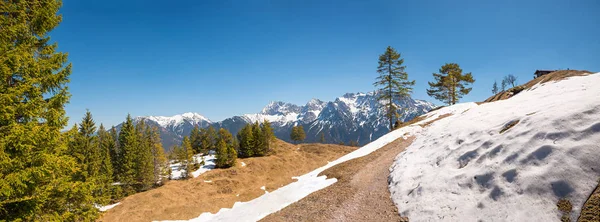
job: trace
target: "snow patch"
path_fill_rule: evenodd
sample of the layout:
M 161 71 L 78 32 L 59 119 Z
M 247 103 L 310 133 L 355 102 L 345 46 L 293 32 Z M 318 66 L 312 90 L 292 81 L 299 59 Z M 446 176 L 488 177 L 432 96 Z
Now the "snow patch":
M 390 190 L 393 200 L 403 216 L 407 216 L 412 221 L 560 221 L 556 205 L 559 199 L 566 198 L 574 205 L 571 220 L 575 221 L 580 213 L 582 205 L 597 184 L 597 179 L 600 175 L 600 107 L 600 73 L 587 76 L 570 78 L 557 82 L 550 82 L 522 92 L 507 100 L 503 100 L 471 107 L 468 112 L 455 112 L 471 105 L 459 104 L 428 114 L 430 119 L 456 108 L 453 115 L 435 122 L 425 129 L 407 149 L 397 156 L 390 170 Z M 507 123 L 516 120 L 520 121 L 505 132 L 500 133 Z
M 96 205 L 95 206 L 99 211 L 104 212 L 109 210 L 121 204 L 119 203 L 121 202 L 117 202 L 117 203 L 109 205 L 104 206 Z

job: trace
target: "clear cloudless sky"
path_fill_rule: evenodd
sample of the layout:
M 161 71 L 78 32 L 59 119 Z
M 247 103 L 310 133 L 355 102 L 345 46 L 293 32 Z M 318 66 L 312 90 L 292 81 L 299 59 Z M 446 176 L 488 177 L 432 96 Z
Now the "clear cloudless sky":
M 169 116 L 186 112 L 199 112 L 215 122 L 234 115 L 258 112 L 272 100 L 304 104 L 312 98 L 330 101 L 348 92 L 372 92 L 378 57 L 389 44 L 402 54 L 410 78 L 416 80 L 412 98 L 435 101 L 426 95 L 427 83 L 443 63 L 456 62 L 467 72 L 472 72 L 476 80 L 472 92 L 461 101 L 480 101 L 490 96 L 492 83 L 508 74 L 516 75 L 520 84 L 529 81 L 536 69 L 582 69 L 600 72 L 600 0 L 518 0 L 496 1 L 479 0 L 373 1 L 325 1 L 321 0 L 297 1 L 200 1 L 110 0 L 96 1 L 64 0 L 62 9 L 63 21 L 51 34 L 52 40 L 58 42 L 59 50 L 68 53 L 73 69 L 69 86 L 72 97 L 66 108 L 71 124 L 80 121 L 86 109 L 90 110 L 97 121 L 109 126 L 121 123 L 129 112 L 132 116 L 155 115 Z

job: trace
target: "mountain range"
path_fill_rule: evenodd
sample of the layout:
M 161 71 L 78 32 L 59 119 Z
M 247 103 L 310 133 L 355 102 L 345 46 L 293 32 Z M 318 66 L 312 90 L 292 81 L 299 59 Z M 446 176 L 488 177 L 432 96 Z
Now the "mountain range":
M 271 122 L 276 137 L 285 141 L 290 141 L 290 133 L 293 126 L 303 125 L 306 135 L 305 142 L 319 142 L 323 132 L 326 143 L 343 143 L 347 144 L 354 140 L 361 146 L 375 140 L 388 132 L 389 121 L 385 117 L 385 109 L 377 100 L 378 92 L 370 92 L 368 93 L 348 93 L 329 102 L 313 99 L 304 105 L 298 105 L 277 101 L 271 102 L 258 113 L 231 117 L 221 121 L 214 122 L 200 114 L 190 112 L 169 117 L 159 116 L 143 116 L 134 118 L 134 123 L 141 121 L 159 128 L 164 149 L 168 149 L 174 145 L 180 144 L 183 137 L 189 135 L 194 126 L 205 128 L 213 125 L 216 129 L 225 128 L 235 135 L 245 124 L 266 120 Z M 435 108 L 435 104 L 421 100 L 417 100 L 407 97 L 395 101 L 396 104 L 402 108 L 400 120 L 408 121 Z M 116 127 L 120 130 L 120 124 Z

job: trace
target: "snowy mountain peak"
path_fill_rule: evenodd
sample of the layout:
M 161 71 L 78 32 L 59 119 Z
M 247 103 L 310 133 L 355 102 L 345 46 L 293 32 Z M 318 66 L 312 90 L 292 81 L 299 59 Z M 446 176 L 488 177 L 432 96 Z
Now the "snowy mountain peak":
M 263 109 L 260 114 L 269 115 L 287 115 L 291 113 L 299 113 L 301 108 L 298 106 L 290 103 L 286 103 L 281 101 L 272 101 L 265 107 Z
M 162 116 L 146 116 L 136 117 L 136 121 L 145 120 L 149 120 L 155 122 L 162 127 L 167 128 L 177 127 L 184 123 L 188 123 L 193 126 L 198 125 L 207 125 L 213 123 L 209 119 L 197 113 L 188 112 L 183 114 L 175 115 L 170 117 Z

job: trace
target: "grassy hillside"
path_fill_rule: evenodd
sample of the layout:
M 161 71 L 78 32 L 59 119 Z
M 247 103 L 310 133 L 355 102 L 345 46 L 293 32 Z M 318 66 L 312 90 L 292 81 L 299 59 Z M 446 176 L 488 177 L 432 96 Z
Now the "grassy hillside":
M 324 165 L 329 161 L 333 160 L 356 149 L 352 147 L 328 144 L 308 144 L 294 145 L 278 140 L 274 145 L 275 154 L 265 157 L 238 159 L 237 166 L 227 169 L 216 169 L 203 174 L 199 177 L 183 181 L 171 181 L 162 187 L 128 197 L 122 201 L 120 205 L 106 212 L 99 221 L 140 221 L 184 219 L 189 219 L 197 217 L 203 212 L 210 212 L 215 213 L 222 208 L 231 208 L 235 202 L 251 200 L 262 195 L 267 191 L 271 191 L 293 182 L 292 177 L 304 174 Z M 264 190 L 260 188 L 264 186 Z

